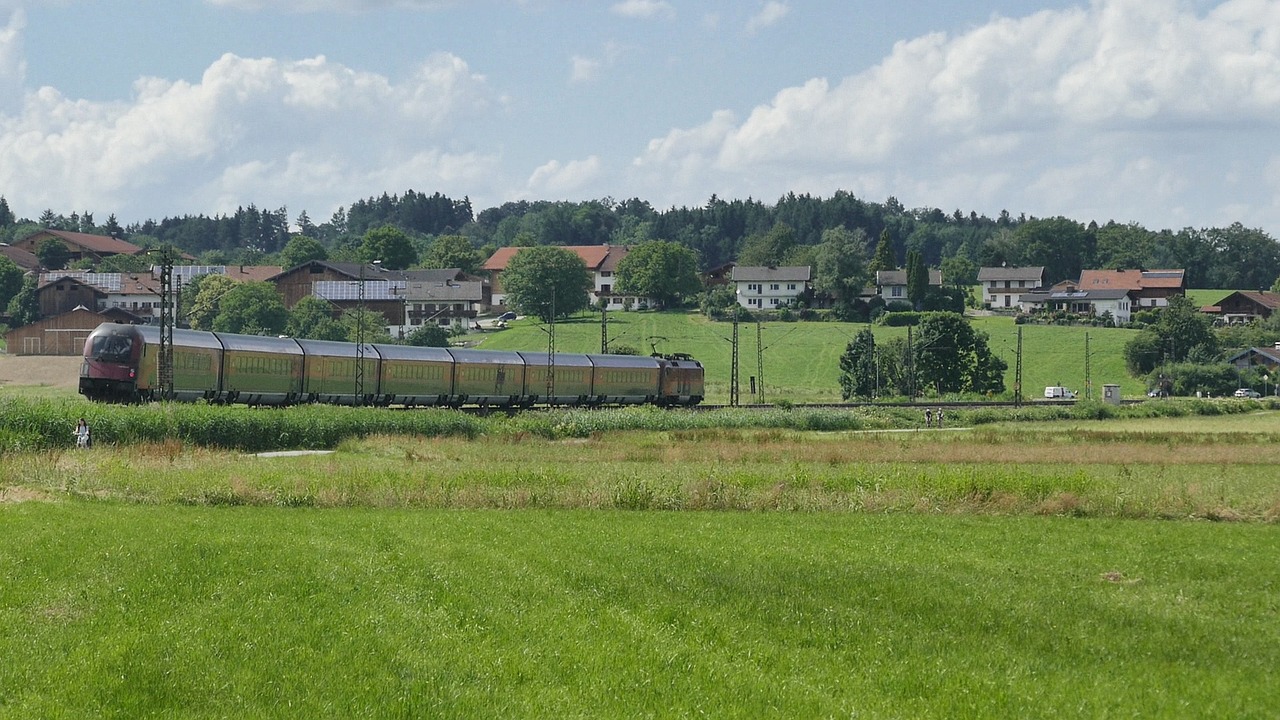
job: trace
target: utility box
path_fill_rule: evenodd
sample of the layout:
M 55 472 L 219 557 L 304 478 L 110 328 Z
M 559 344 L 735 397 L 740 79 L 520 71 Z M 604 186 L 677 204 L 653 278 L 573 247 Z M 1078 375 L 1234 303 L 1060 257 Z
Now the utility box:
M 1116 384 L 1103 384 L 1103 398 L 1104 402 L 1115 405 L 1121 404 L 1120 386 Z

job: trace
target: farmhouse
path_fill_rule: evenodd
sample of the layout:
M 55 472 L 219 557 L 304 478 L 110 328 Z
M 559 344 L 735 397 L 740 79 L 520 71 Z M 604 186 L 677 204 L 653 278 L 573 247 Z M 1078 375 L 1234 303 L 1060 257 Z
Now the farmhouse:
M 1147 270 L 1135 269 L 1131 270 L 1082 270 L 1077 286 L 1081 291 L 1112 290 L 1127 290 L 1132 292 L 1135 308 L 1145 308 L 1164 307 L 1168 305 L 1168 298 L 1175 295 L 1184 295 L 1186 290 L 1185 271 L 1181 269 Z
M 885 302 L 900 301 L 907 301 L 908 297 L 907 288 L 907 274 L 905 270 L 882 270 L 876 272 L 875 287 L 875 294 L 880 296 Z M 928 272 L 928 284 L 933 287 L 942 287 L 942 271 L 931 269 Z
M 651 298 L 623 295 L 616 292 L 616 272 L 619 262 L 629 254 L 630 247 L 604 244 L 596 246 L 557 246 L 571 252 L 583 260 L 592 279 L 592 289 L 588 293 L 589 302 L 593 304 L 604 300 L 610 309 L 620 309 L 625 310 L 643 303 L 649 305 L 653 303 Z M 488 273 L 492 292 L 491 302 L 495 306 L 505 306 L 506 294 L 503 289 L 501 277 L 513 257 L 525 248 L 519 247 L 505 247 L 497 250 L 481 268 Z
M 992 309 L 1020 307 L 1019 298 L 1029 290 L 1040 289 L 1044 284 L 1044 266 L 1028 266 L 1026 267 L 983 267 L 979 269 L 978 279 L 983 291 L 982 302 Z
M 114 237 L 84 233 L 45 229 L 31 234 L 13 243 L 13 247 L 35 254 L 40 245 L 49 240 L 61 242 L 67 247 L 72 262 L 88 258 L 96 262 L 114 255 L 136 255 L 145 249 Z
M 774 309 L 794 303 L 797 297 L 809 288 L 811 273 L 811 266 L 758 267 L 754 266 L 735 266 L 731 272 L 731 281 L 735 284 L 737 301 L 740 306 L 750 309 Z
M 1246 370 L 1258 368 L 1262 368 L 1273 374 L 1280 368 L 1280 343 L 1276 343 L 1274 347 L 1250 347 L 1231 356 L 1227 361 L 1239 370 Z
M 1136 305 L 1132 291 L 1121 289 L 1097 290 L 1086 290 L 1074 289 L 1069 286 L 1061 289 L 1056 286 L 1048 291 L 1023 294 L 1018 299 L 1019 306 L 1030 312 L 1045 312 L 1062 311 L 1088 317 L 1103 317 L 1109 314 L 1113 325 L 1120 326 L 1128 324 L 1132 317 L 1132 312 Z
M 1280 294 L 1259 290 L 1261 291 L 1238 291 L 1230 294 L 1215 304 L 1201 308 L 1201 312 L 1213 315 L 1221 322 L 1227 324 L 1239 324 L 1267 318 L 1280 306 Z

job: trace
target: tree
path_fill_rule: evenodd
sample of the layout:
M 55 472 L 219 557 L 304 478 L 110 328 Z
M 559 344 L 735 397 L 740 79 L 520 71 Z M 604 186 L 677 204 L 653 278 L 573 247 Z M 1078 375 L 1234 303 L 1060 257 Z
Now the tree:
M 521 313 L 538 317 L 544 322 L 551 322 L 554 318 L 565 317 L 586 308 L 589 302 L 587 293 L 592 287 L 592 281 L 584 261 L 572 252 L 555 246 L 538 246 L 524 249 L 514 255 L 502 275 L 502 282 L 507 294 L 506 304 Z
M 948 285 L 958 288 L 977 284 L 977 276 L 979 269 L 969 258 L 962 255 L 956 255 L 942 260 L 941 269 L 944 281 Z
M 317 239 L 304 235 L 294 235 L 279 253 L 279 262 L 286 270 L 316 260 L 326 260 L 328 255 L 326 249 Z
M 1094 259 L 1095 236 L 1079 223 L 1063 217 L 1041 220 L 1031 220 L 1019 226 L 1014 232 L 1015 239 L 1022 248 L 1023 261 L 1029 265 L 1044 266 L 1046 282 L 1052 284 L 1065 279 L 1078 278 L 1083 267 Z
M 1200 313 L 1191 300 L 1184 296 L 1174 296 L 1169 299 L 1169 304 L 1160 310 L 1155 323 L 1127 342 L 1124 350 L 1127 370 L 1135 376 L 1146 375 L 1160 365 L 1185 361 L 1193 351 L 1201 357 L 1212 357 L 1218 352 L 1218 339 L 1212 328 L 1212 321 L 1207 315 Z
M 775 223 L 767 233 L 752 235 L 744 241 L 738 256 L 738 264 L 746 266 L 766 266 L 775 267 L 781 265 L 788 254 L 796 244 L 795 234 L 791 227 L 783 223 Z
M 363 238 L 360 253 L 364 263 L 379 260 L 384 268 L 392 270 L 405 270 L 417 262 L 417 253 L 411 240 L 405 233 L 394 227 L 385 225 L 368 231 Z
M 929 272 L 922 255 L 919 251 L 912 250 L 907 252 L 906 261 L 907 298 L 916 310 L 922 309 L 929 290 Z
M 890 271 L 898 268 L 893 242 L 887 229 L 881 232 L 874 256 L 868 268 L 869 273 L 873 274 L 879 271 Z
M 0 195 L 0 229 L 6 228 L 15 224 L 16 218 L 10 208 L 6 198 Z
M 289 317 L 289 313 L 274 286 L 266 282 L 249 281 L 235 283 L 219 300 L 219 310 L 212 323 L 212 330 L 219 332 L 254 334 L 264 333 L 275 335 L 284 333 Z
M 424 267 L 430 269 L 442 269 L 457 268 L 466 273 L 475 273 L 484 261 L 481 255 L 468 238 L 460 235 L 442 235 L 436 237 L 424 253 L 422 262 Z
M 855 398 L 871 398 L 876 396 L 878 391 L 878 374 L 875 338 L 870 328 L 860 331 L 848 345 L 839 362 L 841 373 L 839 379 L 842 391 L 842 397 L 845 401 Z
M 358 342 L 363 335 L 364 343 L 389 343 L 393 341 L 387 329 L 386 318 L 382 313 L 364 308 L 352 308 L 345 311 L 341 317 L 340 322 L 346 332 L 345 340 L 349 342 Z
M 289 316 L 286 325 L 286 334 L 293 337 L 323 340 L 344 341 L 348 338 L 346 328 L 333 318 L 331 306 L 326 300 L 311 294 L 300 299 L 289 312 Z
M 35 275 L 24 277 L 21 288 L 8 303 L 7 312 L 10 317 L 10 323 L 12 327 L 19 327 L 30 324 L 40 318 L 39 303 L 37 292 L 37 281 Z
M 238 283 L 227 276 L 219 274 L 209 274 L 196 277 L 183 291 L 179 310 L 180 318 L 185 318 L 191 328 L 199 330 L 212 330 L 215 318 L 219 315 L 222 298 Z
M 421 326 L 408 335 L 405 341 L 409 346 L 424 347 L 450 347 L 450 334 L 448 330 L 438 325 L 432 323 Z
M 913 365 L 919 385 L 933 388 L 940 394 L 960 392 L 999 393 L 1004 391 L 1003 373 L 1007 367 L 1006 363 L 989 350 L 986 333 L 974 329 L 962 314 L 951 312 L 929 312 L 922 315 L 917 334 L 913 341 Z
M 12 298 L 20 292 L 23 286 L 24 272 L 8 257 L 0 256 L 0 307 L 7 307 Z
M 701 282 L 697 272 L 697 258 L 692 250 L 673 242 L 658 240 L 640 244 L 634 248 L 617 265 L 617 293 L 653 298 L 661 307 L 674 306 L 695 295 L 701 290 Z
M 71 252 L 61 240 L 54 238 L 47 238 L 38 244 L 35 253 L 43 267 L 49 270 L 59 270 L 65 268 L 71 257 Z
M 822 241 L 816 248 L 814 258 L 814 286 L 816 290 L 827 293 L 835 297 L 842 307 L 848 308 L 858 296 L 868 280 L 865 263 L 866 234 L 861 228 L 851 231 L 842 225 L 822 232 Z

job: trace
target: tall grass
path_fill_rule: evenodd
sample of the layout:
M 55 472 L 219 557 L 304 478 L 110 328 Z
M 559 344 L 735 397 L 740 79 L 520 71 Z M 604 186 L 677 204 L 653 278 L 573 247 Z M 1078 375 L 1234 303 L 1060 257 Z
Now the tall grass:
M 173 441 L 197 446 L 248 451 L 333 448 L 346 439 L 380 435 L 406 435 L 473 438 L 482 435 L 529 434 L 545 438 L 581 438 L 600 433 L 629 430 L 667 431 L 752 428 L 827 431 L 910 429 L 923 425 L 922 407 L 890 405 L 852 408 L 819 408 L 729 409 L 714 411 L 665 410 L 649 407 L 594 409 L 556 409 L 486 417 L 444 409 L 397 410 L 327 406 L 302 406 L 282 409 L 194 404 L 155 404 L 143 406 L 97 405 L 78 401 L 0 397 L 0 453 L 67 448 L 73 444 L 72 430 L 78 417 L 86 416 L 97 444 L 124 445 Z M 1280 406 L 1275 399 L 1249 400 L 1228 399 L 1149 403 L 1122 407 L 1087 401 L 1076 405 L 1028 405 L 1021 408 L 1000 407 L 953 410 L 947 413 L 951 427 L 1010 421 L 1035 421 L 1233 414 Z

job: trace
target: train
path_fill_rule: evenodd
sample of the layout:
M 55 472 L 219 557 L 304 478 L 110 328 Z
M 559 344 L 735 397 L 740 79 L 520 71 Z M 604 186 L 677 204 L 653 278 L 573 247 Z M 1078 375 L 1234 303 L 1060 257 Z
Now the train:
M 701 363 L 687 355 L 645 356 L 507 351 L 356 343 L 201 331 L 178 328 L 172 330 L 172 390 L 160 382 L 161 329 L 157 326 L 102 323 L 85 340 L 78 392 L 93 401 L 133 403 L 167 399 L 176 401 L 275 406 L 315 403 L 346 405 L 528 408 L 542 406 L 653 405 L 666 407 L 698 405 L 704 398 L 704 372 Z

